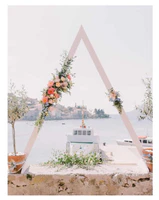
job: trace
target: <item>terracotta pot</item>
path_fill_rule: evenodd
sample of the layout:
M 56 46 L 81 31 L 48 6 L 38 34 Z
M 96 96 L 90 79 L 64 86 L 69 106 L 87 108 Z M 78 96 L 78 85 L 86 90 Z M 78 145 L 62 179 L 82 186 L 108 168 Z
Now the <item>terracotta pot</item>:
M 143 152 L 143 157 L 150 172 L 153 172 L 153 160 L 152 162 L 151 157 L 153 157 L 153 148 L 144 148 L 142 152 Z
M 24 164 L 26 159 L 26 155 L 25 153 L 18 155 L 18 152 L 17 155 L 13 155 L 9 154 L 8 157 L 8 167 L 9 173 L 17 173 L 21 171 L 22 167 Z

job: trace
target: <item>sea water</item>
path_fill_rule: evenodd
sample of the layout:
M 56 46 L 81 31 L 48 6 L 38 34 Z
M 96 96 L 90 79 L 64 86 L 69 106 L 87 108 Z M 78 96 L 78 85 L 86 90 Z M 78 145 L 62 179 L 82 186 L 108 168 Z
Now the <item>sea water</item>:
M 28 164 L 35 164 L 48 161 L 52 156 L 52 151 L 57 150 L 65 151 L 66 147 L 67 134 L 72 134 L 73 128 L 79 127 L 81 124 L 81 120 L 55 120 L 51 121 L 45 121 L 40 131 L 32 149 L 27 160 Z M 86 119 L 85 122 L 86 126 L 89 126 L 94 129 L 94 133 L 100 137 L 100 143 L 112 144 L 116 144 L 116 140 L 121 139 L 126 139 L 130 138 L 129 132 L 124 125 L 122 120 L 121 120 L 120 116 L 116 116 L 111 118 L 105 119 Z M 16 135 L 16 145 L 17 151 L 23 152 L 34 128 L 34 121 L 19 121 L 15 123 Z M 152 136 L 152 122 L 147 120 L 139 121 L 135 118 L 130 120 L 131 124 L 132 124 L 137 135 L 145 135 Z M 13 152 L 12 133 L 11 127 L 8 123 L 8 152 Z

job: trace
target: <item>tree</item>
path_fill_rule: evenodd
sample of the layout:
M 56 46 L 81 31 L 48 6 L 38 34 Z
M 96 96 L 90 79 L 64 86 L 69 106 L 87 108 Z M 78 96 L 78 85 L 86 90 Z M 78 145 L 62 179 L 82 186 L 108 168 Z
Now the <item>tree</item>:
M 23 85 L 21 90 L 16 90 L 15 87 L 14 83 L 10 83 L 10 85 L 9 89 L 10 93 L 8 93 L 8 123 L 10 123 L 12 127 L 13 143 L 14 154 L 16 155 L 16 150 L 15 133 L 15 122 L 24 116 L 24 114 L 28 111 L 27 100 L 26 92 L 24 88 L 24 86 Z
M 148 78 L 148 76 L 145 80 L 143 79 L 142 79 L 144 86 L 145 84 L 146 90 L 144 96 L 144 100 L 142 102 L 142 106 L 136 106 L 136 108 L 140 113 L 140 115 L 138 117 L 139 120 L 144 120 L 146 118 L 151 121 L 153 120 L 153 104 L 152 89 L 152 78 Z
M 95 117 L 100 118 L 109 118 L 109 115 L 105 114 L 104 110 L 102 109 L 96 109 L 95 107 L 94 111 Z

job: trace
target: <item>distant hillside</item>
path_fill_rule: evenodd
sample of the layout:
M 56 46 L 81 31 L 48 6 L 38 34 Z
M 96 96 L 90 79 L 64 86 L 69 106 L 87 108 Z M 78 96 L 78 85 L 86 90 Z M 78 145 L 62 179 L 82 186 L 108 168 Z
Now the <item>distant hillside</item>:
M 82 108 L 81 106 L 76 105 L 73 107 L 66 107 L 59 104 L 57 104 L 55 110 L 46 117 L 46 120 L 55 120 L 72 119 L 81 119 L 82 117 L 82 111 L 83 109 L 85 119 L 90 118 L 109 118 L 109 115 L 105 113 L 103 109 L 97 109 L 95 108 L 93 112 L 89 112 L 91 111 L 87 110 L 87 107 Z M 29 112 L 21 119 L 24 120 L 36 120 L 41 110 L 41 103 L 40 105 L 37 99 L 28 98 L 27 102 L 29 107 Z
M 129 119 L 138 119 L 139 111 L 135 109 L 134 110 L 127 112 L 126 113 Z M 110 114 L 110 117 L 113 118 L 118 118 L 121 116 L 118 114 Z
M 140 114 L 138 110 L 135 109 L 133 110 L 125 113 L 127 114 L 129 118 L 133 119 L 135 119 L 133 118 L 138 119 L 139 114 Z

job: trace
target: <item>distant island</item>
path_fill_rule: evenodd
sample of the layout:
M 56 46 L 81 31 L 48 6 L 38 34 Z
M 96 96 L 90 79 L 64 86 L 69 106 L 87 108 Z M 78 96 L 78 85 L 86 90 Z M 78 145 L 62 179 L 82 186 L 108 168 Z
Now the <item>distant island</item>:
M 57 104 L 56 106 L 56 110 L 52 114 L 48 113 L 50 114 L 44 119 L 49 120 L 58 120 L 75 119 L 81 119 L 82 117 L 82 106 L 76 105 L 76 103 L 74 107 L 67 106 L 69 107 L 62 106 L 64 105 Z M 41 108 L 38 100 L 37 99 L 29 98 L 29 96 L 27 101 L 29 109 L 28 113 L 20 120 L 22 120 L 35 121 L 37 118 L 41 110 Z M 110 117 L 109 115 L 105 113 L 103 109 L 99 109 L 95 108 L 94 110 L 88 110 L 86 106 L 83 107 L 84 114 L 84 118 L 87 119 L 105 118 L 109 118 Z

